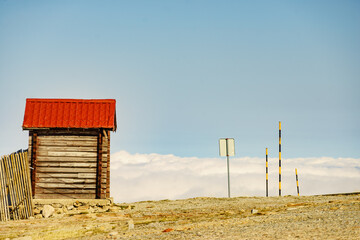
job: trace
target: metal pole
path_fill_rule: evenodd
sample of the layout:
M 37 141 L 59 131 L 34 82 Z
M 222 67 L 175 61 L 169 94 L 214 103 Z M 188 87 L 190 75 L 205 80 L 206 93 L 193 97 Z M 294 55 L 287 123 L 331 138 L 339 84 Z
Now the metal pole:
M 295 168 L 296 179 L 297 187 L 297 193 L 299 197 L 299 187 L 298 178 L 297 169 Z
M 279 120 L 279 196 L 281 196 L 281 123 Z
M 227 164 L 228 180 L 228 196 L 230 199 L 230 177 L 229 164 L 229 160 L 228 145 L 228 139 L 226 139 L 226 148 L 227 160 Z
M 229 156 L 227 156 L 227 163 L 228 177 L 228 196 L 230 199 L 230 180 L 229 165 Z
M 268 148 L 266 148 L 266 197 L 268 197 Z

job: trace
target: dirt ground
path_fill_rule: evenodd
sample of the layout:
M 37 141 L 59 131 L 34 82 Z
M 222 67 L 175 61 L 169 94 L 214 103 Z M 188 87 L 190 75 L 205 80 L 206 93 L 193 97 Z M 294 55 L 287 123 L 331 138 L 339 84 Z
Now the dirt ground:
M 360 239 L 360 193 L 350 195 L 316 196 L 293 197 L 295 196 L 271 197 L 203 198 L 198 198 L 170 201 L 170 200 L 138 202 L 129 204 L 116 204 L 103 213 L 91 213 L 84 211 L 79 211 L 75 213 L 65 213 L 46 219 L 33 219 L 16 221 L 0 222 L 0 239 L 135 239 Z

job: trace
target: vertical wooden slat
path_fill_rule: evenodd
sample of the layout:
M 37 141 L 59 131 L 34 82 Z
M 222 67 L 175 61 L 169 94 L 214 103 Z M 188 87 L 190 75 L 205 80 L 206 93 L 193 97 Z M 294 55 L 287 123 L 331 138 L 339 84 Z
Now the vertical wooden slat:
M 110 196 L 110 131 L 107 131 L 107 168 L 106 185 L 106 198 L 109 198 Z
M 18 219 L 16 214 L 14 214 L 14 207 L 15 197 L 13 185 L 13 179 L 11 171 L 10 161 L 10 157 L 6 155 L 4 163 L 5 167 L 5 171 L 7 180 L 8 191 L 7 192 L 9 196 L 10 201 L 9 208 L 10 206 L 10 211 L 12 210 L 11 214 L 10 212 L 10 217 L 13 216 L 13 219 L 17 220 Z
M 5 198 L 3 194 L 3 191 L 4 185 L 2 181 L 3 180 L 2 173 L 2 157 L 0 157 L 0 221 L 5 221 L 5 209 L 4 198 Z
M 31 163 L 31 179 L 32 193 L 33 197 L 35 196 L 35 192 L 36 176 L 36 160 L 37 142 L 37 133 L 33 133 L 32 136 L 32 140 Z
M 8 199 L 8 180 L 6 175 L 6 171 L 5 160 L 6 162 L 5 156 L 3 156 L 2 167 L 2 174 L 4 186 L 3 190 L 4 198 L 4 206 L 6 207 L 5 211 L 6 213 L 6 220 L 10 220 L 9 202 Z
M 25 206 L 26 204 L 25 199 L 26 201 L 26 195 L 24 183 L 24 172 L 22 167 L 21 166 L 21 157 L 19 157 L 23 154 L 22 152 L 17 154 L 16 153 L 15 157 L 17 168 L 18 170 L 20 194 L 20 199 L 19 199 L 22 212 L 23 212 L 23 218 L 27 218 L 28 216 L 28 212 Z
M 14 192 L 15 196 L 14 200 L 13 209 L 14 213 L 17 214 L 19 219 L 22 219 L 23 217 L 23 213 L 22 209 L 19 208 L 20 201 L 21 201 L 20 182 L 19 177 L 19 173 L 16 162 L 16 158 L 15 160 L 17 154 L 11 154 L 10 157 L 11 165 L 12 179 L 14 186 Z
M 4 164 L 5 158 L 3 155 L 0 160 L 0 203 L 1 216 L 0 220 L 2 221 L 6 221 L 10 219 L 10 216 L 8 202 L 6 186 L 7 185 L 6 182 L 5 165 Z
M 18 209 L 15 208 L 17 204 L 17 199 L 18 199 L 16 186 L 16 182 L 14 174 L 14 168 L 12 160 L 13 156 L 11 154 L 8 158 L 8 170 L 10 178 L 9 177 L 10 181 L 11 190 L 13 198 L 11 202 L 12 208 L 11 208 L 14 219 L 20 219 L 19 217 L 19 213 Z
M 23 168 L 21 163 L 22 161 L 22 157 L 21 157 L 23 153 L 21 152 L 22 153 L 15 154 L 15 161 L 18 171 L 17 169 L 18 175 L 20 192 L 19 207 L 21 207 L 22 214 L 23 214 L 22 218 L 27 218 L 28 216 L 28 210 L 26 207 L 26 203 L 25 201 L 27 196 L 26 195 L 26 190 L 24 184 L 24 177 L 25 179 Z
M 25 177 L 25 186 L 27 190 L 27 203 L 29 211 L 29 216 L 33 216 L 33 207 L 34 209 L 32 198 L 32 193 L 31 182 L 30 171 L 29 162 L 27 161 L 28 157 L 28 152 L 25 152 L 23 156 L 23 160 L 25 171 L 26 176 Z
M 21 177 L 21 171 L 20 171 L 18 163 L 19 163 L 19 154 L 12 154 L 12 162 L 14 174 L 15 182 L 16 186 L 17 198 L 16 208 L 18 209 L 20 219 L 26 218 L 25 217 L 25 213 L 24 208 L 21 207 L 22 203 L 23 193 L 23 189 L 21 185 L 22 182 Z
M 0 221 L 5 221 L 5 206 L 4 202 L 3 189 L 4 185 L 2 181 L 3 180 L 2 173 L 2 157 L 0 157 Z
M 24 170 L 24 168 L 22 164 L 23 160 L 23 152 L 20 153 L 15 155 L 16 163 L 18 171 L 19 179 L 20 196 L 21 196 L 19 200 L 20 200 L 20 206 L 22 207 L 23 217 L 24 218 L 28 218 L 29 216 L 29 211 L 26 206 L 26 200 L 28 196 L 27 195 L 25 183 L 26 174 Z
M 96 188 L 96 198 L 99 199 L 101 198 L 101 189 L 102 171 L 102 146 L 103 138 L 102 133 L 100 130 L 98 134 L 97 157 L 97 171 Z

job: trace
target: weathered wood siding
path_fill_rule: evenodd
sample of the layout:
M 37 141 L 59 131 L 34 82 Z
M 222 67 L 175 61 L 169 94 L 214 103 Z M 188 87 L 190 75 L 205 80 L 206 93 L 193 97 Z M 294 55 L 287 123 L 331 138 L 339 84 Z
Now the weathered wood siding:
M 109 190 L 109 176 L 108 171 L 110 148 L 109 135 L 107 132 L 99 130 L 90 131 L 78 130 L 52 130 L 35 130 L 30 132 L 29 143 L 29 153 L 33 152 L 34 154 L 29 154 L 29 160 L 34 172 L 32 176 L 34 198 L 99 198 L 107 198 Z M 36 146 L 32 146 L 35 142 Z

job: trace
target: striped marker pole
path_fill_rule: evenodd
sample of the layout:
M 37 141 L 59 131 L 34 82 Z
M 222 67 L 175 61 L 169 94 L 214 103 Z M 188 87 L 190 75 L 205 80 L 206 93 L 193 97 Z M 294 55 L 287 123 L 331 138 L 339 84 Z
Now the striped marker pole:
M 266 197 L 268 197 L 268 148 L 266 148 Z
M 279 120 L 279 196 L 281 196 L 281 123 Z
M 297 188 L 297 193 L 299 197 L 299 188 L 298 177 L 297 170 L 295 167 L 296 180 Z

